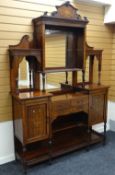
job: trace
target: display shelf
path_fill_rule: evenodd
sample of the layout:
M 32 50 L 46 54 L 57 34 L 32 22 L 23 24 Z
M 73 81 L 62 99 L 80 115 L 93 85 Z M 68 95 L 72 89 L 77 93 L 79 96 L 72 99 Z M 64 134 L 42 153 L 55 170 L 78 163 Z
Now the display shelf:
M 75 128 L 77 128 L 82 127 L 87 128 L 88 118 L 86 113 L 82 112 L 80 113 L 76 113 L 68 115 L 61 117 L 63 116 L 59 116 L 53 123 L 52 126 L 53 133 L 59 132 L 70 129 Z
M 41 70 L 37 72 L 42 73 L 50 73 L 63 72 L 69 72 L 80 71 L 83 69 L 76 68 L 72 68 L 58 67 L 48 67 L 50 68 L 45 68 L 42 72 Z

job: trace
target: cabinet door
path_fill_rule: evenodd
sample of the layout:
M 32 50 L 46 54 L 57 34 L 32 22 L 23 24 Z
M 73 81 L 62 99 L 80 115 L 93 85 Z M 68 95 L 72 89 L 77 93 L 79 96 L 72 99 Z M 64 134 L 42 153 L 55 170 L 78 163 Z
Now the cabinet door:
M 100 123 L 105 121 L 106 117 L 106 104 L 107 102 L 106 97 L 106 93 L 94 93 L 96 94 L 91 94 L 89 97 L 89 124 L 92 125 Z
M 26 108 L 26 121 L 27 131 L 26 133 L 27 143 L 30 143 L 36 141 L 42 140 L 48 137 L 49 132 L 48 123 L 48 104 L 46 103 L 43 103 L 39 104 L 28 106 Z

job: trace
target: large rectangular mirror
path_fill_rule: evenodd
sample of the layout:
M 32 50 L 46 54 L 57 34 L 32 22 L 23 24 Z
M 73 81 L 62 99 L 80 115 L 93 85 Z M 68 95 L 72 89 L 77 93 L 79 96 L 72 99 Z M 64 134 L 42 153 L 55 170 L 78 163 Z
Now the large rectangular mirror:
M 48 68 L 58 68 L 77 69 L 83 69 L 84 63 L 84 29 L 80 28 L 79 28 L 76 30 L 75 28 L 71 28 L 71 31 L 69 27 L 63 27 L 59 28 L 58 26 L 46 26 L 45 35 L 45 67 Z
M 66 55 L 66 35 L 61 33 L 56 33 L 52 34 L 50 33 L 48 34 L 47 32 L 45 40 L 46 41 L 45 48 L 45 52 L 46 64 L 46 68 L 51 67 L 65 67 L 66 65 L 66 61 L 65 63 L 66 57 L 65 59 Z

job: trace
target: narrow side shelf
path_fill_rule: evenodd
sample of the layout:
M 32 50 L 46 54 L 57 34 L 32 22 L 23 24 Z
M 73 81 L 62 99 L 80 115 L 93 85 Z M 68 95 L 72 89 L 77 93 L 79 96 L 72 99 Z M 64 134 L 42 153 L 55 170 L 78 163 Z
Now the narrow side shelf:
M 40 70 L 37 72 L 42 73 L 53 73 L 60 72 L 58 73 L 63 72 L 69 72 L 80 71 L 83 69 L 77 68 L 73 68 L 59 67 L 50 67 L 48 68 L 44 68 L 46 69 L 42 71 Z

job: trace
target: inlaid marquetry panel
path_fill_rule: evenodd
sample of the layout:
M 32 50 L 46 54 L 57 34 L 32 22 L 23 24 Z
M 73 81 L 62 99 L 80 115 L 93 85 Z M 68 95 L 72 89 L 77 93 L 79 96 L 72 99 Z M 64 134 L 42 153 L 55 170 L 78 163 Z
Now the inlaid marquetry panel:
M 45 139 L 43 138 L 47 137 L 48 132 L 47 123 L 48 118 L 47 117 L 47 104 L 43 103 L 45 104 L 41 104 L 29 106 L 27 108 L 27 113 L 26 118 L 27 124 L 26 122 L 27 128 L 27 142 L 31 142 L 36 141 L 40 139 Z
M 105 118 L 104 114 L 105 100 L 105 94 L 94 94 L 90 96 L 90 100 L 89 104 L 90 102 L 89 111 L 89 122 L 91 125 L 96 124 L 102 122 L 104 122 L 104 116 Z

